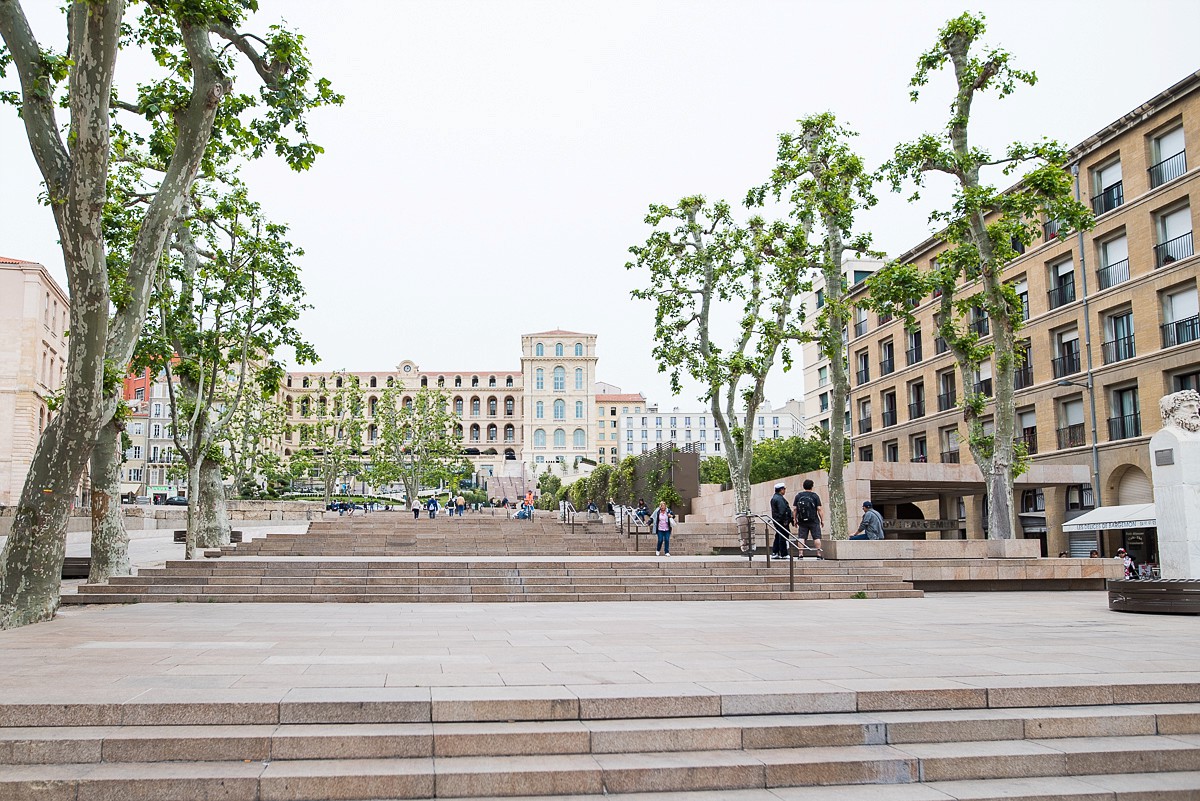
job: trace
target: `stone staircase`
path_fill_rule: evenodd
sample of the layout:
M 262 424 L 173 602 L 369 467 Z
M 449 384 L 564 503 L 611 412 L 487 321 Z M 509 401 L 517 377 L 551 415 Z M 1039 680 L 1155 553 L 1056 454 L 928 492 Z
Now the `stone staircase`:
M 891 801 L 1179 801 L 1200 799 L 1200 684 L 1099 684 L 964 690 L 898 689 L 858 692 L 679 694 L 642 686 L 487 688 L 295 689 L 281 700 L 57 705 L 0 701 L 0 799 L 297 801 L 574 796 L 680 793 L 656 798 L 762 801 L 766 799 L 887 799 Z
M 481 559 L 468 561 L 224 558 L 168 562 L 164 568 L 140 570 L 137 576 L 113 577 L 108 584 L 81 584 L 76 595 L 63 594 L 63 604 L 162 602 L 366 602 L 370 603 L 572 601 L 755 600 L 788 600 L 921 597 L 922 593 L 887 569 L 811 560 L 796 563 L 795 590 L 791 591 L 786 563 L 729 559 L 676 559 L 556 561 Z

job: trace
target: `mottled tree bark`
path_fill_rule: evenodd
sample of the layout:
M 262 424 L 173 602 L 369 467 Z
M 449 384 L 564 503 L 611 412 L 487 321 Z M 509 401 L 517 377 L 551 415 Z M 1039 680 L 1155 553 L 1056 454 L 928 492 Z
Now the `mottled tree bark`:
M 199 475 L 199 490 L 191 501 L 199 507 L 196 536 L 197 546 L 201 548 L 216 548 L 230 543 L 230 534 L 231 530 L 222 478 L 221 465 L 217 462 L 205 459 L 201 465 Z
M 124 524 L 120 495 L 120 468 L 122 461 L 122 430 L 118 423 L 111 422 L 102 429 L 91 455 L 91 560 L 88 581 L 92 583 L 107 582 L 112 575 L 131 575 L 128 547 L 129 539 Z

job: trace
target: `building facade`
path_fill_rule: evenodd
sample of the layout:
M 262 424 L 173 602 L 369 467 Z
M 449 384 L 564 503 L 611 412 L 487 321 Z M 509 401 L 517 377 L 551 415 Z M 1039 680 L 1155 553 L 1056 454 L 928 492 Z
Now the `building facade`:
M 0 352 L 0 419 L 6 422 L 0 429 L 0 506 L 15 505 L 19 499 L 39 438 L 53 416 L 50 399 L 61 388 L 65 374 L 69 323 L 69 302 L 67 296 L 41 264 L 0 256 L 0 337 L 8 344 Z
M 675 406 L 668 412 L 660 411 L 658 405 L 631 403 L 622 405 L 622 414 L 619 419 L 620 455 L 625 456 L 643 454 L 670 442 L 678 447 L 693 450 L 703 456 L 721 456 L 724 452 L 720 431 L 709 409 L 694 411 L 683 411 Z M 803 436 L 807 432 L 802 403 L 796 400 L 791 400 L 776 409 L 767 401 L 755 416 L 752 436 L 755 441 Z
M 1020 489 L 1015 500 L 1024 536 L 1042 539 L 1046 552 L 1087 556 L 1092 548 L 1111 556 L 1119 545 L 1130 549 L 1140 561 L 1154 561 L 1153 532 L 1090 531 L 1063 533 L 1062 525 L 1092 507 L 1152 502 L 1147 439 L 1161 427 L 1157 400 L 1166 393 L 1200 387 L 1200 308 L 1196 299 L 1199 268 L 1192 241 L 1200 193 L 1200 73 L 1196 73 L 1073 148 L 1071 165 L 1078 197 L 1091 204 L 1097 219 L 1093 231 L 1060 235 L 1055 221 L 1045 221 L 1042 239 L 1008 264 L 1004 276 L 1025 302 L 1025 357 L 1016 374 L 1017 429 L 1034 466 L 1087 465 L 1090 483 Z M 861 311 L 849 330 L 850 410 L 854 459 L 861 462 L 966 464 L 971 461 L 960 404 L 964 391 L 991 392 L 992 363 L 984 363 L 963 388 L 955 360 L 936 335 L 937 299 L 928 297 L 915 308 L 916 326 Z M 985 537 L 982 483 L 976 492 L 958 497 L 962 536 Z M 945 246 L 935 236 L 900 256 L 902 262 L 928 266 Z M 805 347 L 806 369 L 819 372 L 823 365 L 814 346 Z M 990 328 L 987 317 L 967 321 L 986 343 Z M 810 408 L 823 389 L 818 378 L 806 395 Z M 963 285 L 957 297 L 970 297 L 973 286 Z M 863 297 L 867 289 L 859 286 L 851 297 Z

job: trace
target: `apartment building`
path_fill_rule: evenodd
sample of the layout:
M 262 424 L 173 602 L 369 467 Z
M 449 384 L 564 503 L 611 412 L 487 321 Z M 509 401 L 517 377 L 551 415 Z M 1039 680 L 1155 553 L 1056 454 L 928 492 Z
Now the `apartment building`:
M 622 444 L 620 451 L 621 457 L 645 453 L 670 442 L 678 447 L 692 450 L 704 456 L 723 456 L 723 446 L 719 430 L 709 408 L 690 411 L 674 407 L 668 412 L 661 411 L 658 405 L 635 404 L 622 407 L 618 428 Z M 803 436 L 807 431 L 802 402 L 793 399 L 776 408 L 767 401 L 755 416 L 752 436 L 755 441 Z
M 7 345 L 0 353 L 0 417 L 6 424 L 0 427 L 0 506 L 15 505 L 19 499 L 39 438 L 53 416 L 48 399 L 62 387 L 66 364 L 69 321 L 69 302 L 66 294 L 42 265 L 19 259 L 0 257 L 0 337 Z
M 1108 556 L 1125 546 L 1141 561 L 1155 561 L 1153 520 L 1135 521 L 1120 529 L 1091 514 L 1094 527 L 1073 532 L 1069 521 L 1094 507 L 1130 506 L 1153 501 L 1147 439 L 1160 428 L 1157 400 L 1166 393 L 1200 387 L 1200 310 L 1193 236 L 1200 195 L 1200 71 L 1117 120 L 1073 149 L 1071 166 L 1078 196 L 1096 211 L 1093 231 L 1061 235 L 1053 219 L 1045 222 L 1042 240 L 1007 265 L 1005 278 L 1025 301 L 1027 353 L 1017 372 L 1017 429 L 1031 456 L 1032 467 L 1015 494 L 1023 536 L 1041 538 L 1045 552 L 1087 556 L 1093 548 Z M 940 505 L 920 504 L 929 497 L 912 486 L 909 504 L 898 493 L 888 512 L 897 517 L 923 515 L 960 518 L 953 530 L 960 536 L 985 537 L 982 484 L 969 484 L 967 474 L 952 468 L 971 461 L 960 404 L 965 390 L 991 393 L 992 366 L 986 362 L 963 388 L 954 359 L 935 332 L 936 298 L 928 298 L 914 309 L 917 325 L 907 329 L 901 320 L 860 312 L 848 333 L 851 382 L 850 410 L 854 459 L 860 463 L 944 465 L 945 471 L 923 471 L 926 484 L 946 479 Z M 934 236 L 900 256 L 901 261 L 927 266 L 945 246 Z M 989 320 L 979 315 L 967 323 L 987 341 Z M 820 371 L 819 355 L 811 345 L 805 351 L 805 363 Z M 1073 467 L 1091 480 L 1074 481 L 1058 468 Z M 971 285 L 959 287 L 959 297 L 970 296 Z M 820 392 L 819 380 L 807 397 Z M 851 298 L 867 292 L 859 285 Z
M 597 435 L 598 463 L 616 465 L 623 458 L 621 426 L 622 415 L 640 415 L 641 411 L 647 404 L 644 396 L 640 393 L 624 393 L 610 391 L 596 396 L 597 414 Z M 617 389 L 609 386 L 605 389 Z

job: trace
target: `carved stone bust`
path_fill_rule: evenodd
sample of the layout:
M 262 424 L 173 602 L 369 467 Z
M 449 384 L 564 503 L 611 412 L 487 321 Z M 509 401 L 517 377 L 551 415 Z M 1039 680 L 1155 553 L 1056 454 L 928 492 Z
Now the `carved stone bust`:
M 1160 401 L 1160 409 L 1164 428 L 1175 427 L 1185 431 L 1194 432 L 1200 431 L 1200 393 L 1193 390 L 1184 390 L 1163 397 Z

